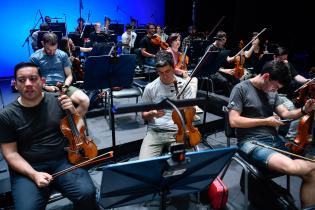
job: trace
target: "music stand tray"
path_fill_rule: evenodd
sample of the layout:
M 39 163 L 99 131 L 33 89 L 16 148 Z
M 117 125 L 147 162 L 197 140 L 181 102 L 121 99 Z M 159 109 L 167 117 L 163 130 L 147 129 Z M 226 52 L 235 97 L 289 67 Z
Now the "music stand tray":
M 186 158 L 190 159 L 186 166 L 186 171 L 182 174 L 165 178 L 163 174 L 168 165 L 167 161 L 170 157 L 170 155 L 149 159 L 115 164 L 109 165 L 102 168 L 103 174 L 100 190 L 99 204 L 105 209 L 141 203 L 145 201 L 149 201 L 161 199 L 161 191 L 167 190 L 167 196 L 172 197 L 196 192 L 201 191 L 208 187 L 217 176 L 223 168 L 230 160 L 236 151 L 236 147 L 230 147 L 211 150 L 206 150 L 198 152 L 192 152 L 186 153 Z

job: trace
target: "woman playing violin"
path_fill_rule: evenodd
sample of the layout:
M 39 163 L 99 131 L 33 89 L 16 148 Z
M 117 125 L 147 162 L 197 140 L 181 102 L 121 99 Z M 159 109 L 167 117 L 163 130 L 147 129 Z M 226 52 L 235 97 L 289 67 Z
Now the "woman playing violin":
M 170 47 L 166 50 L 169 52 L 173 55 L 173 60 L 175 64 L 175 75 L 181 77 L 187 81 L 190 79 L 188 72 L 187 66 L 188 64 L 188 57 L 183 53 L 179 52 L 179 48 L 181 44 L 181 38 L 180 34 L 176 33 L 172 33 L 169 37 L 167 41 Z M 197 94 L 198 84 L 198 80 L 195 76 L 189 83 L 192 90 L 192 98 L 196 98 Z M 202 111 L 198 106 L 196 107 L 195 107 L 197 112 L 202 112 Z M 198 118 L 197 114 L 195 118 Z
M 172 109 L 165 109 L 163 110 L 154 110 L 146 111 L 142 113 L 142 118 L 148 122 L 148 129 L 145 137 L 142 143 L 139 156 L 139 159 L 144 159 L 161 155 L 162 150 L 164 147 L 168 147 L 171 143 L 175 142 L 174 136 L 177 131 L 177 127 L 174 123 L 172 119 Z M 165 98 L 175 99 L 176 93 L 174 85 L 174 81 L 176 80 L 179 89 L 183 88 L 185 80 L 175 75 L 174 64 L 173 58 L 171 53 L 161 50 L 156 55 L 156 66 L 159 77 L 150 83 L 146 86 L 143 95 L 143 102 L 159 102 Z M 184 91 L 182 95 L 183 98 L 186 99 L 192 98 L 192 93 L 189 85 Z
M 76 110 L 68 96 L 64 95 L 57 98 L 57 93 L 42 92 L 44 79 L 41 76 L 39 68 L 34 63 L 20 63 L 15 66 L 14 72 L 15 78 L 15 88 L 19 91 L 20 95 L 17 100 L 13 102 L 0 112 L 0 144 L 2 153 L 10 168 L 11 172 L 11 183 L 14 206 L 16 210 L 27 209 L 45 209 L 50 194 L 51 186 L 59 190 L 71 200 L 74 204 L 74 209 L 96 209 L 95 187 L 87 171 L 80 168 L 52 180 L 52 174 L 56 172 L 67 168 L 72 165 L 68 161 L 65 149 L 67 141 L 60 131 L 60 121 L 65 115 L 64 110 L 70 110 L 71 113 L 76 113 Z

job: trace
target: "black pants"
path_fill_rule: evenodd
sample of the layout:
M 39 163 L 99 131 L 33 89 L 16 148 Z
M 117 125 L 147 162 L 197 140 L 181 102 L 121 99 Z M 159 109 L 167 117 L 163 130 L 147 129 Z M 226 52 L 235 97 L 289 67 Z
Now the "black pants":
M 240 82 L 239 79 L 237 79 L 233 76 L 232 75 L 221 72 L 218 72 L 213 75 L 211 75 L 211 79 L 213 80 L 214 85 L 214 89 L 222 91 L 222 94 L 228 97 L 229 97 L 231 91 L 234 86 L 235 85 Z

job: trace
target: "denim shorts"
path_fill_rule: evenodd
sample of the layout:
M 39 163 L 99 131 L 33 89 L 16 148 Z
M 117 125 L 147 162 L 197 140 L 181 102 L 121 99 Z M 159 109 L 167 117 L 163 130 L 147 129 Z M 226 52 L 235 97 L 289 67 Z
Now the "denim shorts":
M 256 141 L 269 146 L 279 149 L 287 151 L 288 150 L 285 146 L 285 144 L 284 139 L 280 136 L 264 135 L 260 135 L 258 136 L 252 137 L 244 139 L 242 139 L 239 144 L 238 142 L 239 151 L 240 155 L 244 157 L 250 161 L 251 162 L 259 166 L 266 168 L 268 168 L 268 162 L 271 156 L 279 152 L 277 152 L 277 151 L 257 145 L 252 143 L 252 141 Z

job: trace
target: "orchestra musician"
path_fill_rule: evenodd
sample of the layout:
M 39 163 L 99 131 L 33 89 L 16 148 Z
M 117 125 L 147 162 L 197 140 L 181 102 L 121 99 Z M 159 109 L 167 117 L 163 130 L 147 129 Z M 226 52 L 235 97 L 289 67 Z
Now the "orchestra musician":
M 167 147 L 175 141 L 175 135 L 177 131 L 177 127 L 174 123 L 172 119 L 172 109 L 165 109 L 163 110 L 154 110 L 146 111 L 142 113 L 142 118 L 148 122 L 148 126 L 146 135 L 142 143 L 139 156 L 139 159 L 144 159 L 161 155 L 161 153 L 164 147 Z M 144 102 L 148 102 L 155 103 L 159 102 L 165 98 L 175 99 L 176 93 L 174 85 L 175 79 L 179 90 L 184 87 L 185 80 L 182 78 L 175 75 L 174 64 L 172 54 L 166 51 L 162 50 L 156 54 L 156 70 L 159 76 L 158 78 L 157 78 L 146 86 L 143 94 L 142 98 Z M 182 95 L 183 99 L 187 99 L 192 98 L 192 94 L 190 86 L 187 86 Z
M 40 30 L 34 32 L 31 37 L 32 37 L 32 40 L 31 45 L 34 52 L 39 49 L 38 42 L 38 36 L 39 32 L 44 31 L 49 31 L 49 27 L 50 28 L 48 24 L 45 22 L 44 22 L 40 24 Z
M 134 45 L 137 35 L 133 30 L 132 32 L 132 26 L 128 24 L 127 26 L 126 24 L 126 30 L 122 35 L 122 45 L 123 43 L 122 49 L 122 53 L 124 54 L 128 54 L 133 53 Z
M 187 46 L 191 46 L 192 44 L 192 42 L 193 40 L 198 38 L 197 33 L 197 27 L 193 25 L 192 25 L 188 27 L 188 36 L 186 36 L 183 40 L 182 44 L 182 48 L 181 50 L 183 53 L 185 46 L 189 45 Z
M 172 54 L 174 63 L 175 65 L 174 71 L 176 75 L 177 76 L 182 78 L 188 82 L 190 78 L 188 74 L 187 64 L 185 62 L 184 65 L 176 65 L 181 62 L 180 59 L 183 54 L 184 53 L 179 52 L 179 48 L 181 44 L 181 37 L 179 33 L 173 33 L 168 37 L 167 42 L 170 47 L 166 50 Z M 193 77 L 190 82 L 189 84 L 191 88 L 192 92 L 192 98 L 196 98 L 197 97 L 198 83 L 198 79 L 195 77 Z M 202 113 L 203 111 L 197 106 L 195 106 L 197 114 L 198 113 Z M 195 120 L 199 120 L 201 118 L 197 115 L 195 115 Z M 181 58 L 184 59 L 186 58 Z
M 72 71 L 75 77 L 74 79 L 77 80 L 83 80 L 84 73 L 81 66 L 80 53 L 83 52 L 87 53 L 92 51 L 93 48 L 91 47 L 85 47 L 75 46 L 71 38 L 64 36 L 60 41 L 60 50 L 64 51 L 68 56 L 69 57 L 72 64 Z
M 106 42 L 107 38 L 107 36 L 104 32 L 104 31 L 101 30 L 101 24 L 100 22 L 96 22 L 94 25 L 94 27 L 95 31 L 91 32 L 90 35 L 90 46 L 94 46 L 98 43 L 102 42 Z
M 300 159 L 293 159 L 277 151 L 254 144 L 253 141 L 259 142 L 280 149 L 285 149 L 284 142 L 281 136 L 277 134 L 277 127 L 284 124 L 279 117 L 274 116 L 274 112 L 283 119 L 296 119 L 311 111 L 315 101 L 314 99 L 309 99 L 302 108 L 289 111 L 282 103 L 282 101 L 279 97 L 277 90 L 283 86 L 291 82 L 291 78 L 288 67 L 282 62 L 275 62 L 266 64 L 258 75 L 251 79 L 243 81 L 235 86 L 232 90 L 228 105 L 229 111 L 229 120 L 231 127 L 236 128 L 236 134 L 238 141 L 239 153 L 252 163 L 265 168 L 285 174 L 294 175 L 301 177 L 303 181 L 301 187 L 300 194 L 302 209 L 315 204 L 315 197 L 313 196 L 315 192 L 315 165 L 313 162 Z
M 161 37 L 161 41 L 164 42 L 166 42 L 168 38 L 168 36 L 164 31 L 160 25 L 157 25 L 156 28 L 156 34 L 160 36 Z
M 82 33 L 84 26 L 85 20 L 81 17 L 77 19 L 78 26 L 75 28 L 75 31 L 80 34 Z
M 303 76 L 299 74 L 291 62 L 288 61 L 288 56 L 289 52 L 286 48 L 279 46 L 275 49 L 273 57 L 273 61 L 269 61 L 272 62 L 282 62 L 288 65 L 289 71 L 290 74 L 292 79 L 290 83 L 290 84 L 287 85 L 279 89 L 278 92 L 279 93 L 281 98 L 284 102 L 283 105 L 289 110 L 297 109 L 292 100 L 297 96 L 293 94 L 299 87 L 309 81 L 309 79 L 308 79 Z M 298 120 L 291 121 L 289 129 L 286 135 L 286 139 L 289 140 L 294 140 L 297 134 L 297 128 L 300 121 L 300 119 L 296 119 Z
M 159 51 L 160 47 L 161 46 L 154 45 L 151 41 L 152 36 L 155 34 L 156 30 L 156 28 L 154 24 L 152 23 L 148 23 L 146 26 L 147 34 L 148 35 L 144 36 L 140 42 L 140 45 L 141 53 L 144 58 L 144 64 L 151 66 L 155 66 L 155 54 Z
M 41 73 L 39 67 L 32 63 L 18 63 L 14 69 L 14 74 L 15 80 L 14 84 L 20 95 L 16 100 L 0 111 L 0 147 L 3 155 L 10 169 L 11 185 L 14 206 L 16 210 L 25 210 L 44 209 L 48 201 L 52 188 L 56 189 L 72 201 L 75 210 L 97 209 L 95 187 L 88 173 L 85 169 L 79 168 L 52 180 L 52 174 L 72 166 L 67 159 L 67 153 L 65 149 L 68 141 L 63 135 L 60 129 L 60 120 L 66 116 L 64 110 L 68 110 L 73 114 L 77 112 L 69 97 L 65 95 L 59 96 L 55 93 L 43 92 L 44 78 L 41 77 Z
M 76 105 L 78 105 L 77 109 L 81 116 L 84 116 L 88 110 L 89 104 L 89 98 L 84 92 L 77 88 L 71 85 L 73 78 L 71 67 L 71 63 L 69 58 L 66 53 L 58 49 L 58 39 L 57 35 L 52 32 L 47 32 L 43 37 L 43 48 L 38 50 L 30 56 L 30 61 L 40 67 L 43 77 L 45 77 L 45 81 L 44 90 L 50 92 L 56 92 L 60 88 L 56 87 L 57 83 L 62 83 L 64 86 L 64 91 L 71 99 Z
M 216 87 L 221 87 L 223 91 L 223 95 L 228 96 L 230 95 L 231 90 L 235 84 L 239 83 L 239 79 L 234 78 L 234 68 L 228 68 L 221 66 L 218 70 L 212 77 L 214 83 Z M 224 46 L 227 40 L 227 34 L 223 31 L 218 31 L 214 38 L 216 40 L 211 44 L 209 45 L 206 51 L 220 51 L 225 49 Z M 226 61 L 226 63 L 230 64 L 235 61 L 235 57 L 233 56 L 234 57 L 227 56 Z
M 244 65 L 249 74 L 249 77 L 252 77 L 259 73 L 260 72 L 253 72 L 257 69 L 255 69 L 256 65 L 264 53 L 264 49 L 261 45 L 260 39 L 259 35 L 252 43 L 250 47 L 251 48 L 245 49 L 245 50 L 244 54 L 246 59 Z M 256 37 L 258 34 L 258 32 L 253 32 L 252 35 L 252 39 Z

